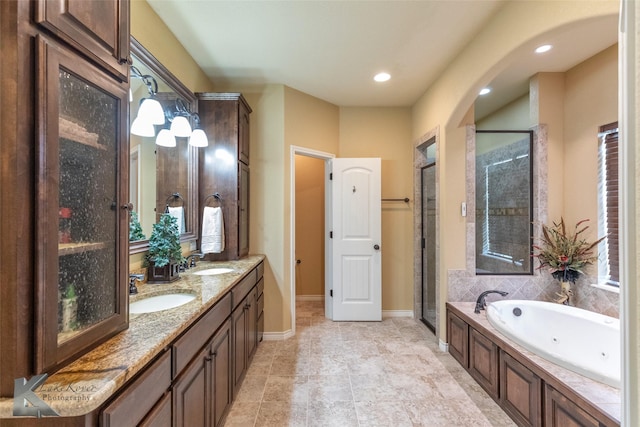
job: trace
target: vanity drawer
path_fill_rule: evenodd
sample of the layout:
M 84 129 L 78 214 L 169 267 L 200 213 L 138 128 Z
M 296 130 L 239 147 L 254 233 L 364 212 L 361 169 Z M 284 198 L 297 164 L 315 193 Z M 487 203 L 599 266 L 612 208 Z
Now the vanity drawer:
M 219 301 L 179 338 L 173 343 L 173 378 L 176 378 L 180 373 L 207 342 L 209 339 L 231 314 L 231 295 L 227 294 Z
M 257 304 L 257 312 L 259 316 L 264 310 L 264 294 L 262 294 L 258 297 Z
M 260 264 L 256 267 L 257 277 L 258 280 L 263 277 L 264 273 L 264 262 L 260 262 Z
M 232 298 L 233 308 L 237 307 L 244 299 L 255 285 L 256 283 L 256 270 L 254 269 L 233 288 L 231 292 Z
M 257 295 L 259 296 L 263 294 L 264 290 L 264 279 L 262 278 L 260 278 L 257 285 Z
M 106 427 L 110 427 L 130 425 L 137 425 L 157 403 L 169 388 L 171 384 L 171 352 L 167 351 L 149 367 L 145 369 L 144 373 L 138 378 L 128 387 L 112 402 L 102 411 L 102 426 Z

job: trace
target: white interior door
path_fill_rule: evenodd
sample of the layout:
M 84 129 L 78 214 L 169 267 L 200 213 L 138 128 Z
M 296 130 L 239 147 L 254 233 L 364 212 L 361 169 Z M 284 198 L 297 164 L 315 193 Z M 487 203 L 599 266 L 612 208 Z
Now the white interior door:
M 381 300 L 381 158 L 336 158 L 331 161 L 332 180 L 330 180 L 332 213 L 331 228 L 332 236 L 331 243 L 332 291 L 333 320 L 352 321 L 380 321 L 382 317 Z

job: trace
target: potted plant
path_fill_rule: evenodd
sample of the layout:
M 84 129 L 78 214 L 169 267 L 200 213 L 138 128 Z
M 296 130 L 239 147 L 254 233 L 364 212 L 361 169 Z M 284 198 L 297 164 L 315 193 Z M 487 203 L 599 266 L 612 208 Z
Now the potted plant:
M 575 226 L 573 232 L 567 232 L 563 217 L 558 224 L 554 222 L 552 226 L 542 225 L 542 233 L 541 244 L 532 246 L 536 252 L 532 255 L 537 258 L 540 264 L 538 269 L 546 268 L 555 279 L 561 283 L 560 302 L 567 304 L 571 295 L 570 284 L 575 282 L 580 274 L 584 274 L 583 267 L 592 264 L 598 259 L 595 248 L 606 236 L 590 243 L 580 235 L 588 229 L 588 225 L 583 225 L 588 219 L 579 221 Z
M 180 244 L 179 228 L 175 217 L 168 214 L 162 214 L 158 222 L 153 225 L 153 229 L 149 241 L 149 250 L 146 259 L 148 266 L 148 283 L 165 283 L 174 281 L 179 278 L 179 264 L 184 261 Z
M 72 331 L 76 328 L 77 324 L 77 297 L 74 283 L 69 283 L 64 293 L 62 300 L 62 332 L 67 332 Z
M 131 214 L 129 226 L 130 226 L 129 231 L 129 241 L 134 241 L 145 240 L 146 238 L 143 232 L 138 216 L 137 212 L 133 211 L 132 210 Z

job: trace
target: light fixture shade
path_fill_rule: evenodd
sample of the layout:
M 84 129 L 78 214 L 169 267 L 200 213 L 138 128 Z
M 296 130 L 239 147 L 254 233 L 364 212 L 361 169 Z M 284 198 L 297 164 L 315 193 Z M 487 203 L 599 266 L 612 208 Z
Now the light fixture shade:
M 169 130 L 165 128 L 160 131 L 156 139 L 156 145 L 162 146 L 165 147 L 175 147 L 176 145 L 176 140 Z
M 189 144 L 195 147 L 207 147 L 208 145 L 208 139 L 204 131 L 203 130 L 198 128 L 199 129 L 194 129 L 191 135 L 189 140 Z
M 152 123 L 149 122 L 138 116 L 132 123 L 130 132 L 132 134 L 144 137 L 151 137 L 155 136 L 155 129 Z
M 171 124 L 170 130 L 173 135 L 177 137 L 188 137 L 191 135 L 192 131 L 190 124 L 186 117 L 182 116 L 175 116 Z
M 157 125 L 163 125 L 165 122 L 165 115 L 162 107 L 159 101 L 155 99 L 151 98 L 145 98 L 142 102 L 139 108 L 137 117 L 145 119 L 149 123 Z

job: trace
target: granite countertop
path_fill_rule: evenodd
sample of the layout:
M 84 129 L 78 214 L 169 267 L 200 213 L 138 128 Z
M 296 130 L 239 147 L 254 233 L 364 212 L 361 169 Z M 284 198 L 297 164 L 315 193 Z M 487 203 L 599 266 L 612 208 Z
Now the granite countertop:
M 545 372 L 559 381 L 606 414 L 619 422 L 621 415 L 621 390 L 591 379 L 555 364 L 531 352 L 503 335 L 491 325 L 484 311 L 479 314 L 474 314 L 475 302 L 447 302 L 454 308 L 464 314 L 478 324 L 474 328 L 478 326 L 496 336 L 497 342 L 502 348 L 515 350 L 521 354 L 540 370 Z
M 69 417 L 80 416 L 91 413 L 99 407 L 183 332 L 201 315 L 216 303 L 243 277 L 264 260 L 264 255 L 251 255 L 242 259 L 234 261 L 211 262 L 201 261 L 195 267 L 180 273 L 180 279 L 172 283 L 164 284 L 144 284 L 138 285 L 139 294 L 130 296 L 130 303 L 149 296 L 180 292 L 197 294 L 193 301 L 172 309 L 150 313 L 130 314 L 128 328 L 48 377 L 34 393 L 61 416 Z M 0 419 L 13 417 L 13 399 L 0 399 Z M 218 275 L 202 276 L 192 273 L 215 267 L 229 267 L 233 272 Z

